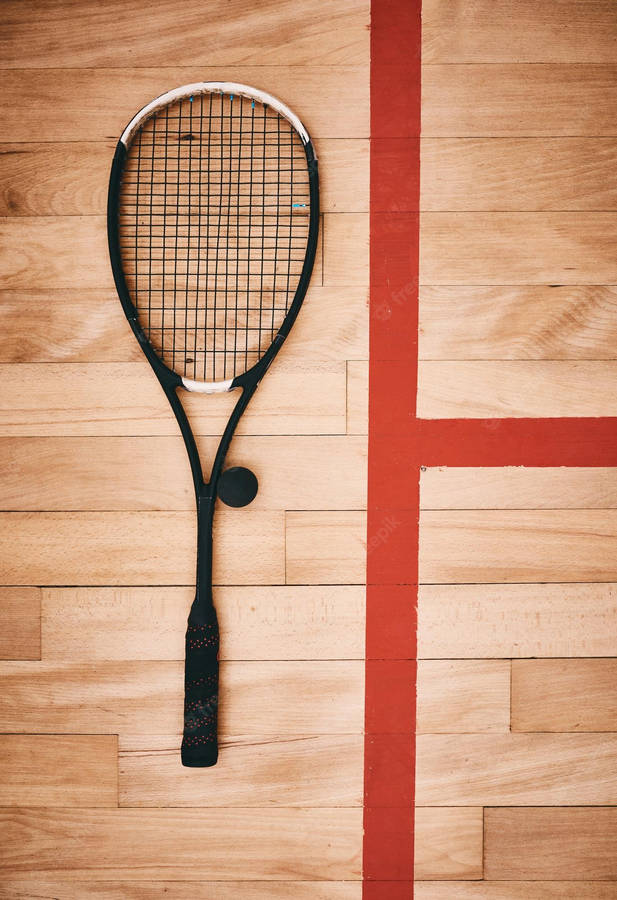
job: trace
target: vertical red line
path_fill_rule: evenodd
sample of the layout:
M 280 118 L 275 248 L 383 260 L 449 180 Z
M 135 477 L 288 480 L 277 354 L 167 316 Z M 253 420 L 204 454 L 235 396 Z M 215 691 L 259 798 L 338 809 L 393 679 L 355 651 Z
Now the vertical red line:
M 370 315 L 369 418 L 366 651 L 365 772 L 363 868 L 363 900 L 408 900 L 413 897 L 414 799 L 416 695 L 416 620 L 418 569 L 419 473 L 417 463 L 418 426 L 416 416 L 419 244 L 419 221 L 421 0 L 371 0 Z

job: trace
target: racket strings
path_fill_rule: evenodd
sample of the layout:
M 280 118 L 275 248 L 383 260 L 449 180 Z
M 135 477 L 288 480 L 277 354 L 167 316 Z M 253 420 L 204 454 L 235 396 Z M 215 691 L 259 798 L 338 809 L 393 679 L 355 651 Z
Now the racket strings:
M 215 381 L 228 380 L 254 366 L 270 346 L 293 301 L 304 263 L 309 231 L 309 183 L 304 147 L 293 126 L 273 109 L 249 98 L 220 94 L 203 94 L 185 98 L 160 110 L 140 127 L 129 149 L 121 187 L 118 226 L 125 279 L 146 336 L 163 361 L 182 376 L 196 380 Z

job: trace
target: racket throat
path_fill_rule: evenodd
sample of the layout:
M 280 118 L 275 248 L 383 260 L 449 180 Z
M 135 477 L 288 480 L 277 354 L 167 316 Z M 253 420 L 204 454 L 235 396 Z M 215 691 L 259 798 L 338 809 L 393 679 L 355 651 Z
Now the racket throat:
M 196 594 L 189 618 L 190 622 L 197 617 L 201 619 L 205 614 L 208 618 L 212 615 L 213 601 L 212 589 L 213 555 L 213 524 L 216 496 L 207 491 L 200 494 L 197 499 L 197 553 L 196 576 Z

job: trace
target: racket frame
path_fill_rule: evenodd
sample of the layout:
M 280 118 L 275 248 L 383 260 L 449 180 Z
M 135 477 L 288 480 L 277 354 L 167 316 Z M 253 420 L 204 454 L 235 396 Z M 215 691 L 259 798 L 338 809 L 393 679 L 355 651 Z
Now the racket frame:
M 218 483 L 230 444 L 241 417 L 267 370 L 280 350 L 296 319 L 308 289 L 317 251 L 319 228 L 319 192 L 317 159 L 309 133 L 294 113 L 279 100 L 266 93 L 241 84 L 229 82 L 201 82 L 182 86 L 161 95 L 145 106 L 131 119 L 118 141 L 110 173 L 107 210 L 108 243 L 113 276 L 121 304 L 135 336 L 163 389 L 175 415 L 187 450 L 195 494 L 197 517 L 196 593 L 189 617 L 189 624 L 215 614 L 212 593 L 212 533 Z M 293 300 L 270 346 L 253 366 L 231 379 L 213 382 L 192 380 L 180 375 L 163 362 L 151 344 L 139 321 L 137 308 L 132 301 L 123 270 L 118 229 L 118 214 L 122 177 L 132 137 L 149 117 L 169 104 L 182 99 L 209 93 L 219 93 L 239 95 L 266 105 L 288 120 L 300 138 L 306 156 L 309 187 L 309 224 L 305 259 Z M 220 393 L 240 388 L 241 392 L 222 435 L 206 481 L 194 434 L 178 393 L 179 387 L 194 393 Z

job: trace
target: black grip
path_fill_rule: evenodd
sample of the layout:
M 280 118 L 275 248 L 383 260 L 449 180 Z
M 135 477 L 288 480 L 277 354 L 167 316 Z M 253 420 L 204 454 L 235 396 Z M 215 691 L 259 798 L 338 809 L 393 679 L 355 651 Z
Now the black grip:
M 218 717 L 218 673 L 219 629 L 215 610 L 211 606 L 206 615 L 195 621 L 190 616 L 186 634 L 185 649 L 185 680 L 184 731 L 181 752 L 182 765 L 190 767 L 208 767 L 216 764 L 218 756 L 217 727 Z

